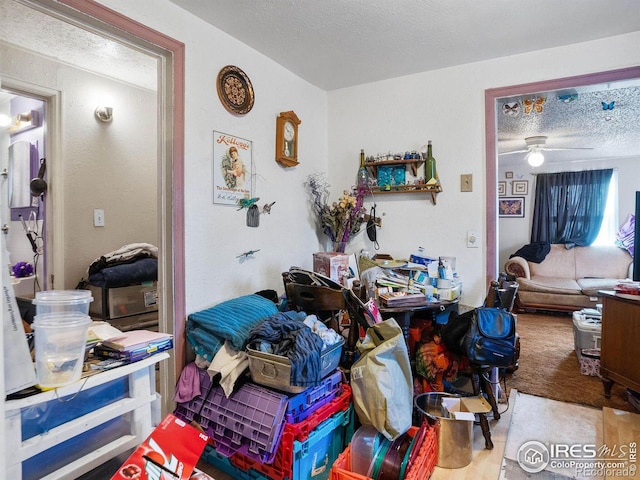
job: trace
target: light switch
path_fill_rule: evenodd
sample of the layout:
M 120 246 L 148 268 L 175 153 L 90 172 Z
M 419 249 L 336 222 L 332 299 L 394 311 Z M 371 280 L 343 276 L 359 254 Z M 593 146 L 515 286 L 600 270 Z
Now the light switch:
M 94 226 L 97 227 L 104 227 L 105 225 L 105 219 L 104 210 L 100 209 L 94 209 Z
M 461 192 L 472 192 L 472 174 L 462 174 L 461 177 Z

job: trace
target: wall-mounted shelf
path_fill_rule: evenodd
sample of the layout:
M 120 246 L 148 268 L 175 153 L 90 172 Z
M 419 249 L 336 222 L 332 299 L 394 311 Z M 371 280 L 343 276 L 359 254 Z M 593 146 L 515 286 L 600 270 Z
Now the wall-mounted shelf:
M 405 184 L 381 186 L 374 186 L 370 188 L 370 193 L 375 194 L 421 193 L 426 192 L 431 194 L 431 199 L 434 205 L 436 204 L 436 198 L 438 193 L 442 192 L 442 187 L 440 184 L 436 185 L 414 184 Z M 414 177 L 418 177 L 418 169 L 425 161 L 421 159 L 409 159 L 405 160 L 389 160 L 373 162 L 366 162 L 365 164 L 371 178 L 378 179 L 378 168 L 382 166 L 403 166 L 410 169 Z

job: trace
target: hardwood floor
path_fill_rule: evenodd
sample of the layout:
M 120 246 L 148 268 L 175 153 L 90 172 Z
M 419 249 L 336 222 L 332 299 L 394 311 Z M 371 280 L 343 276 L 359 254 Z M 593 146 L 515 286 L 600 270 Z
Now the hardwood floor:
M 484 439 L 479 425 L 474 425 L 474 439 L 472 457 L 472 462 L 464 468 L 450 469 L 436 467 L 431 480 L 474 480 L 478 479 L 517 480 L 531 478 L 517 464 L 517 450 L 525 441 L 532 440 L 552 442 L 585 443 L 590 442 L 600 445 L 604 444 L 609 446 L 627 444 L 640 438 L 640 415 L 606 408 L 598 409 L 560 402 L 518 393 L 512 389 L 507 409 L 507 403 L 499 403 L 501 414 L 500 420 L 490 420 L 490 425 L 494 447 L 491 451 L 484 448 Z M 80 477 L 83 480 L 104 480 L 114 474 L 128 455 L 123 455 Z M 216 480 L 236 480 L 203 461 L 197 466 Z M 549 476 L 541 477 L 558 479 L 575 478 L 570 469 L 557 469 L 548 472 Z M 596 480 L 604 477 L 590 477 Z

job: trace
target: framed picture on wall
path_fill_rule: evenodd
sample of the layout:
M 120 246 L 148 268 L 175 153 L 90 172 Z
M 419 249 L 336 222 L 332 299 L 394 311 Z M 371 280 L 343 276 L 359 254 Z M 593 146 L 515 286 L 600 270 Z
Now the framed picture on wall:
M 506 181 L 499 181 L 498 184 L 498 194 L 499 196 L 503 196 L 506 195 Z
M 498 199 L 498 205 L 499 217 L 510 217 L 521 218 L 525 217 L 524 210 L 525 197 L 504 197 Z
M 508 179 L 514 178 L 513 177 L 513 171 L 506 171 L 505 174 L 505 178 Z
M 513 181 L 512 182 L 512 195 L 527 195 L 528 193 L 528 181 L 526 180 L 515 180 Z
M 252 198 L 253 192 L 253 174 L 252 141 L 214 130 L 213 135 L 214 142 L 213 149 L 213 204 L 237 205 L 239 200 Z

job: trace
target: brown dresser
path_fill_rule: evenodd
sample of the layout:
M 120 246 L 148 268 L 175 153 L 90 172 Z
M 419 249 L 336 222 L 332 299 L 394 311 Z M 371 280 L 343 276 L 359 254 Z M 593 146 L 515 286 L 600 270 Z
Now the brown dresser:
M 617 382 L 635 391 L 640 391 L 640 356 L 638 352 L 640 348 L 640 296 L 623 294 L 617 294 L 612 291 L 601 291 L 603 302 L 603 311 L 600 373 L 604 386 L 604 395 L 609 399 L 613 383 Z

